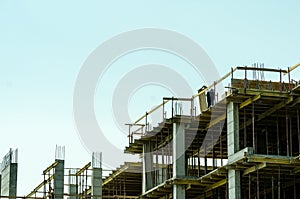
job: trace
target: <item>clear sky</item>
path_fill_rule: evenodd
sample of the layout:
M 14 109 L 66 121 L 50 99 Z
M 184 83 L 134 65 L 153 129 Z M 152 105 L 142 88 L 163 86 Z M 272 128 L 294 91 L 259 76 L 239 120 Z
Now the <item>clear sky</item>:
M 299 46 L 300 42 L 299 1 L 274 1 L 270 0 L 238 1 L 201 1 L 197 0 L 183 1 L 143 1 L 139 0 L 121 1 L 76 1 L 0 0 L 0 148 L 0 157 L 4 156 L 10 147 L 19 148 L 19 180 L 18 195 L 24 195 L 30 192 L 42 179 L 41 172 L 54 161 L 55 144 L 66 146 L 66 161 L 67 167 L 82 167 L 91 159 L 89 153 L 81 143 L 75 127 L 73 115 L 73 94 L 76 78 L 82 65 L 92 51 L 103 42 L 118 34 L 135 29 L 149 27 L 174 30 L 189 37 L 198 43 L 207 53 L 215 64 L 220 74 L 227 72 L 233 67 L 239 65 L 248 65 L 254 62 L 264 62 L 266 67 L 285 68 L 300 61 Z M 130 63 L 134 64 L 136 59 L 144 59 L 146 64 L 155 58 L 155 63 L 164 63 L 164 59 L 169 60 L 168 55 L 161 56 L 155 51 L 151 56 L 146 53 L 142 55 L 137 54 L 129 55 L 130 61 L 125 58 L 119 61 L 115 66 Z M 133 110 L 130 114 L 134 119 L 139 117 L 138 112 L 142 109 L 152 107 L 162 99 L 154 94 L 148 95 L 140 90 L 140 95 L 145 96 L 148 101 L 128 107 L 139 107 L 138 111 Z M 126 142 L 122 141 L 117 143 L 120 148 L 125 148 Z M 176 58 L 170 58 L 169 63 L 177 63 Z M 196 83 L 192 89 L 196 89 L 200 83 Z M 108 158 L 103 150 L 103 159 Z M 100 111 L 96 108 L 96 114 L 101 115 Z

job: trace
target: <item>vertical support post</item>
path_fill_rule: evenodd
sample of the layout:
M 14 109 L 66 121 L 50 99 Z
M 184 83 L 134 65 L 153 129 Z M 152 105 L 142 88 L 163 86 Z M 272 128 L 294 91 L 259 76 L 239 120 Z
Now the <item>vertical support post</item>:
M 252 103 L 252 132 L 253 146 L 254 153 L 258 152 L 257 151 L 256 145 L 255 130 L 255 116 L 254 103 Z
M 243 108 L 244 112 L 244 147 L 247 147 L 247 131 L 246 116 L 246 108 L 245 107 Z
M 257 169 L 257 199 L 261 198 L 260 197 L 260 193 L 259 184 L 259 173 Z
M 269 147 L 268 134 L 268 129 L 267 127 L 265 132 L 266 134 L 266 147 L 267 155 L 269 155 Z
M 2 195 L 1 192 L 1 183 L 2 179 L 1 172 L 0 173 L 0 195 Z M 0 163 L 0 167 L 1 169 L 1 165 Z
M 76 170 L 74 170 L 70 169 L 69 172 L 69 195 L 70 193 L 69 199 L 76 199 L 77 195 L 77 190 L 76 177 L 78 177 L 73 175 L 76 173 Z
M 278 199 L 282 198 L 281 197 L 281 183 L 280 181 L 281 177 L 280 172 L 280 168 L 279 166 L 278 177 Z
M 91 183 L 92 199 L 102 199 L 102 153 L 98 152 L 93 152 L 92 157 L 92 176 Z
M 279 86 L 280 88 L 279 89 L 281 93 L 282 91 L 282 72 L 280 68 L 280 82 Z
M 205 163 L 204 168 L 205 166 L 204 172 L 205 176 L 208 172 L 207 167 L 207 146 L 205 142 L 204 145 L 204 165 Z
M 198 161 L 198 177 L 200 177 L 201 173 L 201 167 L 200 156 L 201 158 L 200 153 L 200 145 L 201 147 L 200 134 L 198 137 L 198 150 L 197 148 L 198 152 L 198 159 L 197 157 Z
M 146 134 L 148 130 L 149 132 L 148 118 L 148 114 L 146 111 L 145 116 L 145 132 Z
M 287 148 L 286 146 L 287 152 L 287 156 L 290 156 L 289 149 L 289 131 L 288 124 L 289 126 L 288 121 L 287 108 L 285 111 L 286 125 L 286 140 Z
M 290 155 L 293 156 L 293 139 L 292 124 L 292 118 L 290 115 L 289 120 L 289 125 L 290 129 L 289 127 L 290 135 L 289 134 L 290 137 Z
M 296 183 L 295 172 L 293 175 L 293 180 L 294 182 L 293 187 L 294 195 L 294 199 L 298 198 L 297 197 L 296 190 Z
M 153 167 L 153 156 L 152 152 L 153 148 L 151 141 L 148 141 L 143 144 L 143 181 L 142 179 L 143 187 L 142 185 L 143 190 L 143 194 L 150 189 L 153 188 L 153 179 L 152 175 Z
M 185 175 L 185 158 L 185 132 L 183 124 L 177 123 L 173 123 L 173 173 L 173 178 L 184 177 Z M 173 186 L 173 198 L 176 199 L 182 199 L 186 198 L 186 192 L 185 185 L 181 185 L 175 184 Z
M 172 104 L 171 102 L 172 106 L 171 109 L 172 107 L 171 112 L 171 117 L 173 121 L 174 111 L 174 97 L 172 97 Z
M 289 87 L 289 91 L 291 91 L 292 87 L 291 89 L 291 84 L 290 71 L 290 67 L 288 67 L 288 77 Z
M 250 199 L 251 197 L 251 176 L 249 173 L 248 187 L 248 198 Z
M 220 156 L 221 160 L 221 166 L 223 166 L 223 151 L 222 136 L 222 127 L 220 123 L 220 139 L 219 137 L 220 141 L 220 154 L 221 158 Z
M 240 150 L 239 141 L 239 109 L 238 104 L 231 102 L 230 101 L 227 105 L 227 135 L 228 157 L 229 157 L 233 155 Z M 241 197 L 241 178 L 240 171 L 231 169 L 229 169 L 228 172 L 228 193 L 229 193 L 228 197 L 231 198 L 240 199 Z
M 162 118 L 164 122 L 165 120 L 165 101 L 163 98 L 162 109 Z
M 299 118 L 299 109 L 297 109 L 297 127 L 298 137 L 298 141 L 299 151 L 298 151 L 300 155 L 300 128 L 299 121 L 300 123 Z
M 0 183 L 0 195 L 5 196 L 9 196 L 10 198 L 11 199 L 16 199 L 13 197 L 17 196 L 17 175 L 18 171 L 17 154 L 18 153 L 17 148 L 14 152 L 11 148 L 10 151 L 5 156 L 1 165 L 1 175 L 2 175 Z
M 156 147 L 155 156 L 155 185 L 156 187 L 159 183 L 159 172 L 158 157 L 158 135 L 156 135 L 156 142 L 155 146 L 156 144 L 155 149 Z
M 55 166 L 54 171 L 54 199 L 62 199 L 64 198 L 63 194 L 64 196 L 64 160 L 57 159 L 55 160 L 59 163 Z
M 275 199 L 275 190 L 274 181 L 274 177 L 272 174 L 272 199 Z
M 244 91 L 246 94 L 247 84 L 247 66 L 245 66 L 245 72 L 244 85 Z
M 162 167 L 161 171 L 162 169 L 162 182 L 164 182 L 166 180 L 165 175 L 165 160 L 164 147 L 162 147 L 161 151 L 162 155 L 161 153 Z M 163 142 L 163 135 L 161 130 L 161 142 Z
M 279 129 L 279 124 L 278 113 L 277 116 L 276 121 L 277 119 L 276 124 L 277 139 L 277 155 L 280 155 L 280 144 Z M 299 146 L 299 153 L 300 151 L 300 144 Z M 300 137 L 299 138 L 300 140 Z

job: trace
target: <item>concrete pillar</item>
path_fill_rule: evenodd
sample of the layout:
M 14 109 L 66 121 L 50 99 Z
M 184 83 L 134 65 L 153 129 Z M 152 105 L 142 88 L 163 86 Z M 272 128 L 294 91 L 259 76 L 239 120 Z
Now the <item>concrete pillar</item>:
M 184 125 L 179 123 L 173 123 L 173 178 L 178 178 L 186 176 L 185 171 L 185 136 Z M 176 199 L 185 199 L 185 185 L 181 185 L 175 184 L 173 186 L 173 198 Z
M 102 153 L 100 152 L 93 152 L 92 159 L 92 170 L 91 189 L 92 199 L 102 199 Z
M 57 159 L 55 160 L 59 163 L 55 166 L 54 171 L 54 199 L 62 199 L 64 198 L 63 193 L 64 195 L 64 160 Z
M 69 170 L 69 186 L 68 184 L 69 188 L 69 199 L 77 199 L 77 191 L 76 176 L 72 176 L 76 173 L 76 169 L 72 169 L 74 170 Z
M 239 143 L 239 108 L 238 104 L 231 102 L 230 101 L 227 105 L 227 135 L 228 155 L 230 161 L 230 157 L 240 150 Z M 241 182 L 240 171 L 234 170 L 228 170 L 228 196 L 229 198 L 240 199 L 241 197 Z
M 69 184 L 69 195 L 70 193 L 69 199 L 76 199 L 77 197 L 76 198 L 77 192 L 77 185 L 75 184 Z
M 153 147 L 151 142 L 149 141 L 143 144 L 143 172 L 142 187 L 142 191 L 143 195 L 144 193 L 152 188 L 153 188 L 154 183 L 153 182 L 153 178 L 152 174 L 153 168 L 153 152 L 152 154 Z
M 1 195 L 6 196 L 16 196 L 17 194 L 17 163 L 10 163 L 2 170 L 1 185 Z
M 92 171 L 92 196 L 94 196 L 93 199 L 102 199 L 102 168 L 93 168 Z

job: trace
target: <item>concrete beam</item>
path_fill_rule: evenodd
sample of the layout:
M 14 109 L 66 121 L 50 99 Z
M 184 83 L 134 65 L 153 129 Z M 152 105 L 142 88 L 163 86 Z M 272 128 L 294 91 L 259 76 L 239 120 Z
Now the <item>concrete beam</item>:
M 253 148 L 251 147 L 247 147 L 233 154 L 228 157 L 228 165 L 232 164 L 233 163 L 237 162 L 251 155 L 253 155 Z

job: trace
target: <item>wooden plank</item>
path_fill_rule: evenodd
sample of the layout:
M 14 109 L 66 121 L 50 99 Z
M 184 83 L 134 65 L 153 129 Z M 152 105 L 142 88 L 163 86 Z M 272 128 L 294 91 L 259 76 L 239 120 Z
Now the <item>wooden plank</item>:
M 213 126 L 221 121 L 226 119 L 226 113 L 213 120 L 208 124 L 207 123 L 206 130 Z
M 286 73 L 289 71 L 281 69 L 264 68 L 248 67 L 237 67 L 238 70 L 249 70 L 262 71 L 275 72 L 279 72 Z
M 48 179 L 42 182 L 35 188 L 34 189 L 31 193 L 26 196 L 26 198 L 28 198 L 32 196 L 36 193 L 38 192 L 38 190 L 48 183 L 52 180 L 53 180 L 54 176 L 55 175 L 51 175 Z
M 58 163 L 56 160 L 55 162 L 45 169 L 43 172 L 44 176 L 46 174 L 58 164 Z
M 165 100 L 164 102 L 158 105 L 142 116 L 131 125 L 135 125 L 139 123 L 137 122 L 139 122 L 143 119 L 148 115 L 152 113 L 161 107 L 165 104 L 171 100 Z
M 256 171 L 266 167 L 267 164 L 265 162 L 260 164 L 259 164 L 251 167 L 245 170 L 244 169 L 243 176 L 244 176 Z
M 257 94 L 259 95 L 256 95 L 246 100 L 240 104 L 239 108 L 241 109 L 256 101 L 261 98 L 261 94 Z
M 259 121 L 270 115 L 283 107 L 287 104 L 288 104 L 293 101 L 293 97 L 291 96 L 286 100 L 285 100 L 282 102 L 269 109 L 263 113 L 259 115 L 258 114 L 257 121 Z
M 300 161 L 296 160 L 292 157 L 282 156 L 262 155 L 259 155 L 255 154 L 257 155 L 252 155 L 247 157 L 247 162 L 259 163 L 274 164 L 290 165 L 292 163 L 296 163 L 300 164 Z
M 204 189 L 206 190 L 203 191 L 207 192 L 212 190 L 223 185 L 227 183 L 227 179 L 224 179 L 220 181 L 211 185 Z
M 248 89 L 247 88 L 246 93 L 243 88 L 239 88 L 241 89 L 238 89 L 238 94 L 241 95 L 257 95 L 261 94 L 261 97 L 265 97 L 263 96 L 270 97 L 287 98 L 289 98 L 290 97 L 289 92 L 285 91 L 279 92 L 281 91 L 264 90 L 252 89 Z
M 293 71 L 295 69 L 300 66 L 300 62 L 294 65 L 289 68 L 289 72 Z M 285 73 L 284 75 L 286 75 Z
M 82 175 L 80 174 L 82 173 L 86 170 L 91 166 L 91 162 L 90 162 L 87 164 L 74 174 L 70 174 L 76 176 Z

